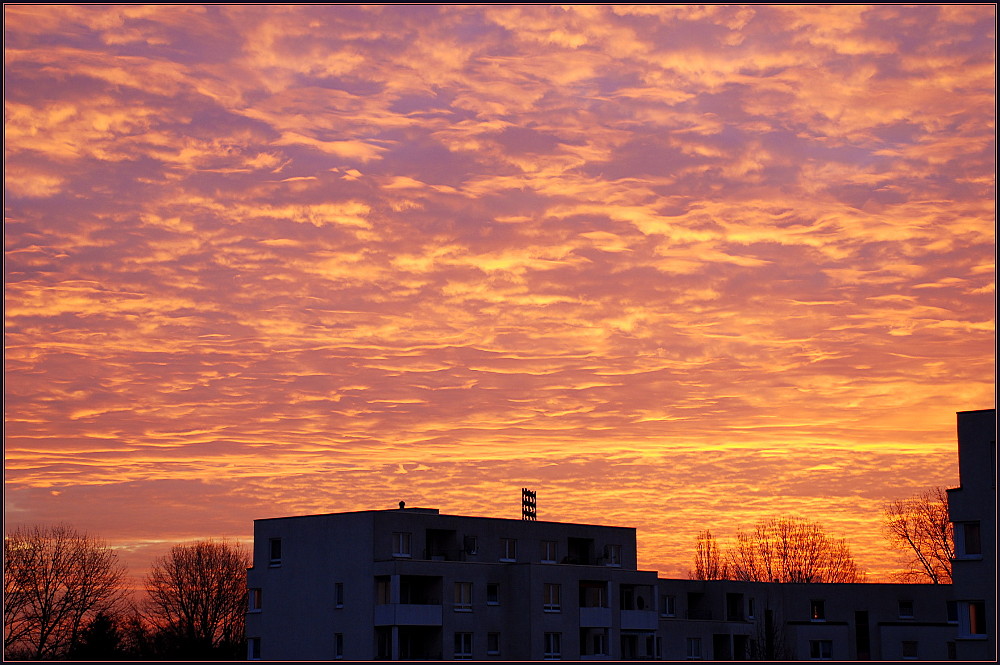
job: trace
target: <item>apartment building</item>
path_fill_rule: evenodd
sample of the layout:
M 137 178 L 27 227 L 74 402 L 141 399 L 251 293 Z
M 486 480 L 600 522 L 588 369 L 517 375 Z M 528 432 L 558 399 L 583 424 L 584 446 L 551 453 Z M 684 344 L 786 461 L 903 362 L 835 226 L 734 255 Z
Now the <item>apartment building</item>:
M 654 658 L 657 651 L 656 572 L 637 570 L 635 530 L 631 528 L 444 515 L 437 509 L 402 507 L 388 510 L 255 520 L 254 565 L 248 572 L 250 603 L 247 621 L 249 658 L 293 660 L 449 659 L 506 660 Z
M 960 660 L 996 660 L 996 467 L 996 411 L 991 409 L 958 413 L 957 429 L 959 450 L 960 487 L 948 490 L 950 518 L 954 526 L 955 554 L 952 589 L 958 623 L 957 656 Z
M 656 572 L 637 570 L 636 532 L 633 528 L 535 521 L 444 515 L 431 508 L 405 508 L 255 520 L 253 566 L 248 572 L 249 606 L 247 617 L 248 658 L 272 660 L 878 660 L 996 660 L 995 577 L 995 409 L 958 413 L 960 487 L 948 491 L 956 538 L 953 584 L 797 584 L 659 579 Z

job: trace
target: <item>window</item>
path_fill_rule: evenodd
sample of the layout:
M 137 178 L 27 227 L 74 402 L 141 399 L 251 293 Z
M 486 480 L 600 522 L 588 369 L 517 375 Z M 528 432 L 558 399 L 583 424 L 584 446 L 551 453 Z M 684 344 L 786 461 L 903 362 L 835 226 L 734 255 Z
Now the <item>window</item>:
M 554 632 L 544 633 L 544 650 L 543 654 L 545 659 L 561 659 L 561 633 Z
M 392 601 L 390 597 L 391 591 L 391 578 L 387 576 L 381 576 L 376 578 L 376 605 L 388 604 Z
M 918 658 L 918 641 L 903 641 L 901 644 L 901 654 L 903 659 L 914 660 Z
M 510 538 L 501 538 L 501 561 L 515 561 L 517 557 L 517 543 L 516 539 Z
M 454 588 L 454 611 L 472 611 L 472 582 L 456 582 Z
M 335 603 L 337 608 L 342 608 L 344 605 L 344 584 L 341 582 L 336 582 L 335 585 Z
M 608 655 L 608 641 L 606 632 L 601 631 L 593 634 L 592 636 L 593 648 L 592 655 Z
M 393 535 L 393 556 L 400 557 L 411 557 L 411 534 L 407 532 L 395 532 Z
M 343 633 L 335 633 L 335 658 L 339 659 L 343 659 L 344 643 Z
M 561 587 L 559 584 L 545 583 L 543 587 L 543 610 L 547 612 L 556 612 L 560 611 L 561 607 L 560 597 L 561 593 Z
M 617 544 L 610 544 L 605 547 L 605 557 L 606 565 L 611 566 L 621 566 L 621 545 Z
M 810 658 L 814 660 L 832 660 L 832 640 L 810 640 Z
M 952 641 L 948 641 L 946 644 L 947 654 L 947 660 L 957 660 L 957 651 L 956 642 Z
M 812 600 L 810 604 L 810 618 L 814 621 L 825 621 L 825 602 L 822 600 Z
M 260 612 L 262 608 L 262 589 L 258 588 L 252 588 L 248 590 L 248 612 Z
M 670 617 L 675 616 L 675 596 L 671 595 L 661 595 L 661 615 Z
M 487 633 L 487 655 L 496 656 L 500 655 L 500 633 L 495 632 Z
M 478 538 L 475 536 L 464 536 L 464 550 L 467 555 L 474 555 L 478 554 Z
M 985 635 L 987 630 L 985 611 L 985 601 L 977 600 L 979 601 L 963 601 L 959 603 L 959 622 L 960 626 L 959 631 L 960 635 L 970 636 Z
M 978 522 L 963 522 L 955 524 L 956 528 L 955 539 L 957 547 L 959 551 L 956 553 L 958 558 L 978 558 L 982 556 L 980 523 Z
M 544 563 L 555 563 L 557 560 L 557 541 L 542 541 L 542 548 L 541 561 Z
M 946 607 L 947 617 L 947 623 L 958 623 L 958 606 L 957 601 L 947 601 Z
M 487 583 L 486 590 L 486 601 L 488 605 L 500 605 L 499 588 L 499 583 Z
M 686 641 L 686 657 L 689 659 L 702 659 L 701 638 L 695 637 L 689 637 Z
M 899 618 L 904 619 L 910 619 L 914 618 L 913 601 L 909 600 L 898 600 Z
M 270 548 L 270 558 L 269 565 L 273 567 L 280 566 L 282 561 L 282 555 L 281 538 L 272 538 L 269 540 Z
M 252 637 L 247 639 L 248 647 L 248 660 L 261 660 L 261 641 L 259 637 Z
M 755 618 L 755 598 L 747 598 L 747 618 Z
M 455 633 L 454 640 L 454 659 L 472 659 L 472 643 L 473 633 L 462 632 L 460 633 Z

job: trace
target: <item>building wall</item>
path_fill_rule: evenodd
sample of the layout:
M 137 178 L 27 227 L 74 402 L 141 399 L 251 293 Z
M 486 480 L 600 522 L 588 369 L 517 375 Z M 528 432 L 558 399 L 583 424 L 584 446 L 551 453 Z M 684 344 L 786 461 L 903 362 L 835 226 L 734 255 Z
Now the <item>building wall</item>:
M 957 420 L 960 480 L 960 487 L 949 490 L 949 513 L 955 528 L 956 558 L 953 562 L 953 598 L 957 604 L 958 620 L 957 655 L 960 660 L 996 660 L 996 432 L 996 412 L 992 409 L 959 413 Z M 971 524 L 978 527 L 978 552 L 969 552 L 966 531 Z M 976 604 L 981 604 L 982 612 L 976 612 Z

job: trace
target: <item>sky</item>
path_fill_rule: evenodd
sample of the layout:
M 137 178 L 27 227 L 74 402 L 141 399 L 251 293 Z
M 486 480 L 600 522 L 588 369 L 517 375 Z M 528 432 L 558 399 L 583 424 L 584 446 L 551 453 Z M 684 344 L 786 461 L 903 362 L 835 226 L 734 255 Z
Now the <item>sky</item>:
M 761 518 L 787 514 L 815 520 L 847 543 L 874 580 L 889 579 L 901 562 L 880 534 L 881 504 L 935 485 L 957 486 L 955 412 L 993 407 L 995 383 L 995 6 L 84 6 L 5 6 L 5 525 L 68 523 L 108 540 L 138 579 L 170 545 L 208 537 L 251 541 L 254 518 L 396 507 L 398 500 L 455 514 L 519 518 L 521 487 L 537 490 L 539 519 L 636 527 L 641 568 L 686 578 L 698 531 L 709 527 L 723 542 Z

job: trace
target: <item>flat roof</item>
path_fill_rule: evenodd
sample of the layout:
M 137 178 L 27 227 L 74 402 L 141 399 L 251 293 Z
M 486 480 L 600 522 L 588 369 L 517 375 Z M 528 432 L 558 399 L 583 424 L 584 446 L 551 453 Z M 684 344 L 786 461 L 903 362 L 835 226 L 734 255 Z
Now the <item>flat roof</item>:
M 418 515 L 430 515 L 442 517 L 479 520 L 508 521 L 512 522 L 592 527 L 611 529 L 626 529 L 636 531 L 636 527 L 605 525 L 571 522 L 563 522 L 540 520 L 526 520 L 511 518 L 480 516 L 443 514 L 438 509 L 431 508 L 408 507 L 403 509 L 396 508 L 392 509 L 379 509 L 300 515 L 254 519 L 254 522 L 276 520 L 339 516 L 344 515 L 376 514 L 391 513 L 408 513 Z

